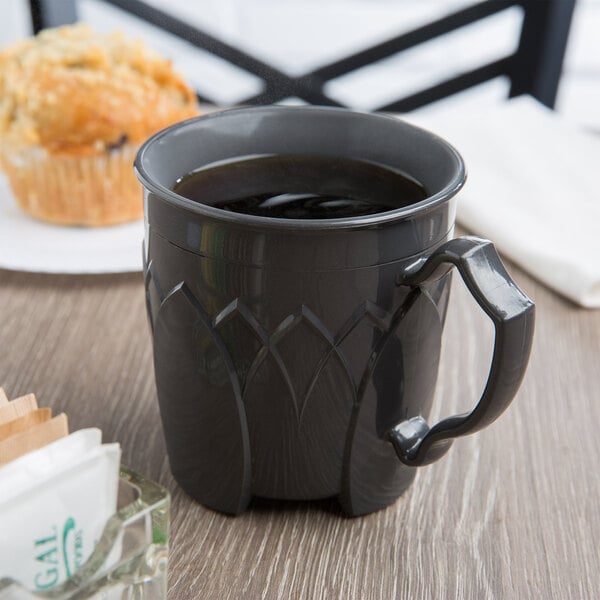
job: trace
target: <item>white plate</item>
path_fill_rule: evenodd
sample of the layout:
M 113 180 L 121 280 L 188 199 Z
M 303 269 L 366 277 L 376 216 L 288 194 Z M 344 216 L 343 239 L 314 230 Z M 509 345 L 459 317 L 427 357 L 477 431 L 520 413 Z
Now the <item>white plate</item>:
M 0 268 L 22 271 L 77 274 L 135 272 L 142 270 L 142 242 L 144 235 L 143 221 L 116 226 L 96 228 L 70 227 L 47 224 L 30 218 L 18 208 L 13 199 L 9 184 L 5 178 L 0 175 Z

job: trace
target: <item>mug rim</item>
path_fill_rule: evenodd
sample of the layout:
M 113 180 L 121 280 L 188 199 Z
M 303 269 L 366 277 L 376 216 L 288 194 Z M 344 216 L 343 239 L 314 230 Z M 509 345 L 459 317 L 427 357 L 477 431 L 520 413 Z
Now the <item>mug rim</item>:
M 154 193 L 167 202 L 194 213 L 234 224 L 271 228 L 313 231 L 354 229 L 379 225 L 393 222 L 425 212 L 449 200 L 457 194 L 465 183 L 467 174 L 463 158 L 457 150 L 446 140 L 425 128 L 414 125 L 401 118 L 388 114 L 371 113 L 338 107 L 270 105 L 266 106 L 238 107 L 202 115 L 181 121 L 165 128 L 148 138 L 141 146 L 134 161 L 134 170 L 138 179 L 147 190 Z M 274 112 L 290 111 L 342 113 L 374 119 L 384 119 L 411 129 L 428 138 L 433 142 L 444 147 L 454 164 L 454 174 L 442 189 L 422 200 L 400 208 L 368 215 L 338 218 L 314 219 L 280 218 L 268 217 L 228 211 L 192 200 L 155 181 L 144 166 L 145 156 L 149 148 L 164 138 L 199 121 L 226 118 L 233 113 L 269 113 Z

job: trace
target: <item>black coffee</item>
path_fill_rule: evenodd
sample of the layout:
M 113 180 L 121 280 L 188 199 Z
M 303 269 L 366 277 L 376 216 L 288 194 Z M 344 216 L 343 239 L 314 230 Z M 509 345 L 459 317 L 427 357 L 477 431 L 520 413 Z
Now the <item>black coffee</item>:
M 173 188 L 176 193 L 189 199 L 227 211 L 265 217 L 299 219 L 325 219 L 361 216 L 385 212 L 415 203 L 428 197 L 425 188 L 413 179 L 398 171 L 376 164 L 360 160 L 316 155 L 256 155 L 206 166 L 191 172 L 178 179 Z

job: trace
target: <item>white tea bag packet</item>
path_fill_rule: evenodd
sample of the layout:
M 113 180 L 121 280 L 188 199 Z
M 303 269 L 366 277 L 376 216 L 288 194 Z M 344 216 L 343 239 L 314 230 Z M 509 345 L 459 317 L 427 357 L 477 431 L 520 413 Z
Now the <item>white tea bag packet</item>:
M 97 429 L 80 430 L 25 455 L 0 468 L 0 578 L 7 576 L 19 582 L 26 588 L 39 591 L 51 588 L 69 577 L 88 559 L 101 535 L 108 518 L 116 511 L 120 458 L 121 452 L 118 444 L 101 444 L 101 432 Z

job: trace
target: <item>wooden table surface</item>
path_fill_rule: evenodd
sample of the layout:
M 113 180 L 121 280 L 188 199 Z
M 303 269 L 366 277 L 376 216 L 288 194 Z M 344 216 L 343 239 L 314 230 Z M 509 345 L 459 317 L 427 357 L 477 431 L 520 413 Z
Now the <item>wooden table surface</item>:
M 122 443 L 124 463 L 167 486 L 173 495 L 169 585 L 170 599 L 268 599 L 513 598 L 600 598 L 600 312 L 578 309 L 512 266 L 514 278 L 537 303 L 537 328 L 530 368 L 516 400 L 500 420 L 479 434 L 456 441 L 448 455 L 436 464 L 420 469 L 412 488 L 391 507 L 363 518 L 349 519 L 340 515 L 334 502 L 299 503 L 257 502 L 243 515 L 229 518 L 194 503 L 178 488 L 170 473 L 160 424 L 152 369 L 151 344 L 140 274 L 100 276 L 56 276 L 0 271 L 0 381 L 11 397 L 34 391 L 42 405 L 68 413 L 72 429 L 99 425 L 108 440 Z M 492 329 L 456 277 L 447 325 L 435 407 L 436 414 L 450 414 L 471 407 L 483 385 L 491 352 Z

